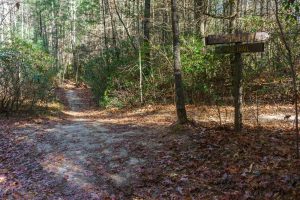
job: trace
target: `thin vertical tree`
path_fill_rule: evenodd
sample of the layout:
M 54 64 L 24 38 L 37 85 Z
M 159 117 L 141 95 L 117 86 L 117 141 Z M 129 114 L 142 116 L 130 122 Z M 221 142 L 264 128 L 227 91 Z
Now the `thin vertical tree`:
M 280 38 L 284 46 L 287 53 L 286 54 L 286 58 L 289 66 L 291 70 L 291 74 L 294 99 L 295 115 L 296 136 L 296 156 L 299 160 L 300 157 L 299 152 L 299 120 L 298 122 L 299 117 L 298 98 L 299 97 L 298 93 L 297 76 L 297 70 L 295 66 L 295 62 L 294 53 L 292 50 L 291 45 L 285 32 L 284 31 L 284 27 L 280 19 L 279 5 L 279 1 L 275 0 L 275 16 L 276 20 L 279 30 Z
M 116 58 L 119 59 L 120 55 L 119 49 L 117 44 L 117 40 L 118 36 L 117 30 L 115 17 L 113 11 L 113 6 L 114 6 L 111 0 L 107 0 L 107 4 L 108 12 L 110 16 L 111 27 L 112 39 L 113 48 L 115 52 Z
M 167 38 L 168 33 L 167 30 L 168 26 L 169 12 L 168 7 L 169 9 L 168 0 L 164 0 L 164 4 L 165 8 L 164 6 L 163 19 L 162 35 L 162 43 L 166 45 L 168 41 L 168 36 Z
M 72 26 L 72 41 L 71 46 L 72 44 L 73 61 L 73 67 L 75 71 L 75 75 L 76 85 L 78 82 L 79 68 L 78 64 L 76 48 L 77 38 L 77 34 L 76 30 L 77 30 L 76 24 L 77 18 L 77 5 L 76 0 L 72 0 L 70 3 L 71 8 Z
M 147 75 L 149 72 L 151 67 L 150 60 L 151 53 L 150 50 L 150 26 L 151 8 L 151 0 L 145 0 L 144 11 L 144 18 L 143 22 L 144 30 L 144 52 L 145 50 L 144 57 L 144 64 L 146 69 L 145 72 Z
M 204 27 L 204 18 L 203 18 L 205 10 L 205 0 L 194 0 L 194 4 L 195 12 L 194 14 L 196 22 L 195 23 L 195 30 L 197 35 L 203 36 L 205 34 Z
M 142 61 L 141 44 L 141 39 L 140 34 L 141 36 L 140 23 L 140 3 L 141 2 L 137 1 L 137 29 L 138 51 L 138 56 L 139 74 L 139 82 L 140 98 L 140 102 L 142 106 L 144 102 L 143 91 L 143 78 Z
M 174 61 L 173 66 L 174 70 L 175 86 L 176 106 L 178 121 L 180 124 L 184 124 L 188 122 L 185 105 L 184 90 L 183 85 L 181 68 L 180 43 L 179 18 L 177 8 L 177 0 L 171 0 L 172 21 L 173 42 L 173 57 Z

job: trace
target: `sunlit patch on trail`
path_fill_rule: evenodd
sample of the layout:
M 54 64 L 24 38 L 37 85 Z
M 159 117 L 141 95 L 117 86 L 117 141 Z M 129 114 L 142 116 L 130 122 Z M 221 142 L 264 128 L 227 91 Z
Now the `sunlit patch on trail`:
M 54 154 L 50 154 L 45 157 L 45 158 L 41 163 L 41 164 L 45 170 L 51 173 L 53 173 L 60 177 L 65 179 L 73 184 L 75 184 L 78 186 L 84 187 L 89 186 L 94 186 L 94 184 L 90 182 L 90 178 L 93 174 L 92 172 L 86 169 L 84 169 L 82 165 L 74 163 L 74 162 L 65 156 L 64 155 Z
M 31 144 L 35 144 L 37 151 L 41 154 L 43 159 L 39 161 L 44 170 L 55 175 L 59 179 L 64 179 L 70 184 L 83 189 L 91 188 L 104 187 L 112 187 L 108 185 L 114 184 L 117 187 L 122 187 L 128 185 L 134 173 L 134 167 L 141 165 L 145 160 L 131 156 L 126 145 L 127 138 L 136 137 L 142 134 L 132 131 L 126 131 L 118 133 L 114 133 L 104 127 L 100 121 L 94 121 L 82 118 L 71 118 L 63 123 L 58 123 L 43 130 L 42 132 L 32 130 L 33 126 L 23 127 L 22 131 L 26 130 L 29 133 L 28 140 Z
M 288 115 L 288 118 L 287 115 L 283 114 L 262 114 L 264 115 L 260 115 L 259 118 L 260 120 L 271 121 L 291 121 L 291 122 L 295 121 L 295 116 Z
M 6 176 L 2 175 L 0 175 L 0 185 L 5 183 L 7 179 Z

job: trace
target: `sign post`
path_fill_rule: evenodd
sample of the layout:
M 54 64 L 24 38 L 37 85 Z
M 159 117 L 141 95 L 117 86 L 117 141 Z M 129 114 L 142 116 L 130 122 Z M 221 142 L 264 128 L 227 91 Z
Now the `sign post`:
M 229 44 L 227 45 L 217 46 L 214 50 L 218 53 L 230 54 L 234 54 L 233 67 L 233 91 L 235 112 L 234 117 L 234 127 L 236 132 L 240 132 L 242 129 L 242 106 L 243 102 L 242 101 L 243 89 L 242 85 L 243 77 L 243 70 L 242 53 L 247 53 L 264 52 L 264 42 L 269 38 L 269 34 L 264 32 L 259 32 L 255 33 L 241 33 L 222 35 L 211 35 L 205 38 L 206 45 L 214 45 Z M 229 45 L 233 43 L 235 45 Z
M 233 87 L 234 103 L 235 111 L 235 115 L 234 121 L 235 129 L 238 133 L 239 132 L 242 130 L 242 107 L 243 101 L 242 103 L 243 97 L 242 99 L 243 91 L 242 83 L 243 79 L 243 66 L 242 55 L 240 52 L 236 52 L 234 58 L 234 63 L 233 70 L 234 68 Z

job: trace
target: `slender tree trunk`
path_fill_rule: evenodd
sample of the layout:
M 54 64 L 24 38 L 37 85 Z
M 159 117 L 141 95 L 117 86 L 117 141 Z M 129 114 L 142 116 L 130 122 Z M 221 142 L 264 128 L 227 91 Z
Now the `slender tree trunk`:
M 122 16 L 121 16 L 119 11 L 115 0 L 113 0 L 114 5 L 116 13 L 118 17 L 118 18 L 122 24 L 124 29 L 125 29 L 126 35 L 127 33 L 127 36 L 129 39 L 131 43 L 131 44 L 135 51 L 137 51 L 137 49 L 131 36 L 127 27 L 124 22 L 122 18 Z
M 177 114 L 178 118 L 178 122 L 181 124 L 187 123 L 188 121 L 185 106 L 184 90 L 183 86 L 182 77 L 181 67 L 180 50 L 180 40 L 179 23 L 179 19 L 177 11 L 177 0 L 171 0 L 172 16 L 172 21 L 173 41 L 173 55 L 174 61 L 173 66 L 174 70 L 175 84 L 176 105 Z
M 78 83 L 79 71 L 79 69 L 77 57 L 76 42 L 77 44 L 76 35 L 76 30 L 77 12 L 77 7 L 76 0 L 72 0 L 71 2 L 71 6 L 72 22 L 72 44 L 73 62 L 73 68 L 75 72 L 75 78 L 76 84 Z
M 166 0 L 164 0 L 165 8 L 163 9 L 165 9 L 163 13 L 163 25 L 162 29 L 163 27 L 162 34 L 162 40 L 163 44 L 167 44 L 168 40 L 167 34 L 168 20 L 168 1 Z
M 143 23 L 144 27 L 144 52 L 145 50 L 144 57 L 144 64 L 146 69 L 145 72 L 146 75 L 149 74 L 149 73 L 151 69 L 150 56 L 151 56 L 150 45 L 150 26 L 151 8 L 151 0 L 145 0 L 144 13 L 144 19 Z
M 140 97 L 140 102 L 142 106 L 144 102 L 143 93 L 143 75 L 142 64 L 142 60 L 141 43 L 141 39 L 140 18 L 140 5 L 139 0 L 137 2 L 137 31 L 138 39 L 137 37 L 138 43 L 138 52 L 139 68 L 139 81 Z
M 298 98 L 297 76 L 297 74 L 294 62 L 293 55 L 290 45 L 288 41 L 284 32 L 283 26 L 280 20 L 279 15 L 278 0 L 275 0 L 275 15 L 277 24 L 279 28 L 280 34 L 280 38 L 284 45 L 287 52 L 287 59 L 288 63 L 290 66 L 292 79 L 292 83 L 294 95 L 294 100 L 295 112 L 296 118 L 295 116 L 296 134 L 296 155 L 299 160 L 300 155 L 299 154 L 299 120 L 298 122 L 299 117 Z
M 100 8 L 102 8 L 103 28 L 104 37 L 104 41 L 106 49 L 108 49 L 108 42 L 107 38 L 106 25 L 106 12 L 104 0 L 99 0 Z
M 204 36 L 204 20 L 203 16 L 204 16 L 203 14 L 205 10 L 205 1 L 203 0 L 194 0 L 194 4 L 195 14 L 194 12 L 196 23 L 195 22 L 196 28 L 195 26 L 196 33 L 197 35 Z
M 24 39 L 25 39 L 24 30 L 24 23 L 25 25 L 24 20 L 24 4 L 21 4 L 21 38 Z
M 55 66 L 57 70 L 59 66 L 59 49 L 58 29 L 58 25 L 57 16 L 58 18 L 60 8 L 54 6 L 54 3 L 52 3 L 52 36 L 52 48 L 53 52 L 52 52 L 55 58 Z M 57 11 L 58 8 L 58 13 Z
M 107 1 L 108 11 L 110 15 L 111 24 L 112 30 L 112 34 L 113 46 L 117 59 L 119 59 L 120 54 L 117 44 L 117 40 L 118 34 L 117 36 L 116 22 L 115 17 L 113 13 L 111 8 L 112 4 L 111 4 L 110 0 Z

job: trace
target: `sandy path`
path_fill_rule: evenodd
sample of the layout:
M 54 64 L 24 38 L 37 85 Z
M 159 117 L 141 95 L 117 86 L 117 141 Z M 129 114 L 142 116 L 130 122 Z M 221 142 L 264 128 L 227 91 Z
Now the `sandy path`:
M 77 197 L 80 199 L 87 197 L 93 199 L 101 199 L 107 196 L 113 198 L 115 193 L 120 198 L 125 198 L 131 195 L 131 184 L 133 180 L 137 178 L 135 174 L 139 169 L 141 165 L 145 162 L 142 158 L 138 158 L 131 155 L 129 149 L 130 138 L 138 136 L 140 133 L 132 132 L 128 132 L 114 133 L 103 127 L 101 122 L 80 117 L 81 109 L 83 106 L 75 90 L 70 89 L 66 91 L 66 96 L 71 111 L 67 112 L 69 116 L 67 120 L 50 125 L 42 125 L 38 128 L 36 124 L 30 124 L 16 131 L 25 132 L 29 133 L 29 138 L 28 143 L 35 145 L 39 155 L 38 161 L 45 171 L 52 174 L 59 179 L 65 179 L 64 184 L 60 186 L 60 191 L 56 191 L 56 197 L 66 199 L 66 197 L 73 199 Z

